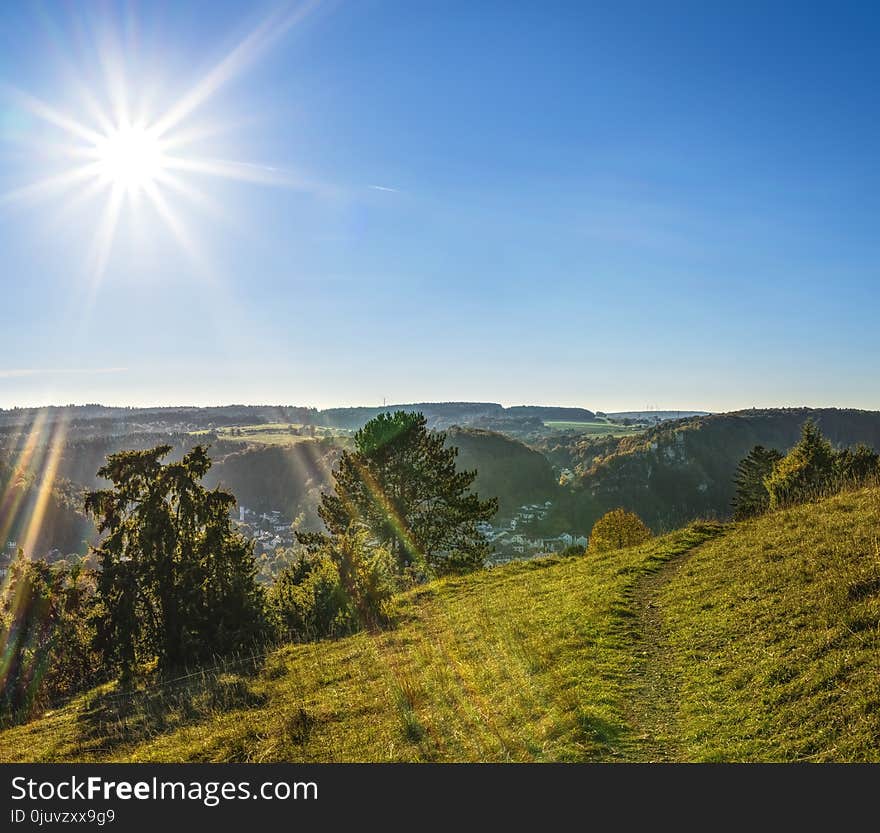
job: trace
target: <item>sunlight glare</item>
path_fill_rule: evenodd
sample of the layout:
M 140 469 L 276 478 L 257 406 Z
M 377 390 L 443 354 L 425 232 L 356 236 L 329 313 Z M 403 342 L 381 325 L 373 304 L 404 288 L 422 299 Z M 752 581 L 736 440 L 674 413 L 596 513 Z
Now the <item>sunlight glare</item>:
M 97 143 L 95 149 L 101 177 L 112 185 L 123 187 L 130 192 L 145 188 L 152 184 L 163 171 L 163 158 L 159 141 L 152 132 L 141 127 L 123 125 Z

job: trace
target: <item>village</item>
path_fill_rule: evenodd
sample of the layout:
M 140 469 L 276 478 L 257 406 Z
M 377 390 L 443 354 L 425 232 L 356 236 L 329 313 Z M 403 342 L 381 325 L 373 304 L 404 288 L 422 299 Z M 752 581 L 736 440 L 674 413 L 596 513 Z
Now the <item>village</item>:
M 498 525 L 486 523 L 478 525 L 478 529 L 492 547 L 492 551 L 487 561 L 487 566 L 491 566 L 563 551 L 574 546 L 584 550 L 588 543 L 588 537 L 565 532 L 552 537 L 532 537 L 525 530 L 532 522 L 544 520 L 552 507 L 552 501 L 548 500 L 541 504 L 523 504 L 506 524 Z
M 284 516 L 280 510 L 259 513 L 243 506 L 239 506 L 239 515 L 238 524 L 240 532 L 254 542 L 254 554 L 257 559 L 264 553 L 273 554 L 276 550 L 294 547 L 295 539 L 292 521 Z
M 544 520 L 552 507 L 552 500 L 539 504 L 523 504 L 509 520 L 501 524 L 481 523 L 476 528 L 492 548 L 486 566 L 491 566 L 563 551 L 573 547 L 584 550 L 589 542 L 587 536 L 566 532 L 550 537 L 535 537 L 525 531 L 532 522 Z M 238 523 L 240 531 L 254 542 L 254 555 L 258 558 L 265 553 L 271 555 L 277 550 L 294 547 L 296 543 L 292 522 L 278 510 L 259 513 L 240 505 Z

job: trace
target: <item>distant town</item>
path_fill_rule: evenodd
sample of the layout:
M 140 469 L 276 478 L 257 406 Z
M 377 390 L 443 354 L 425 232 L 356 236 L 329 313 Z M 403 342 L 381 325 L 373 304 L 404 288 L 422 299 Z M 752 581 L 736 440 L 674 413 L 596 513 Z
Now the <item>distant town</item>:
M 563 551 L 571 547 L 586 548 L 589 537 L 565 532 L 552 537 L 534 537 L 522 531 L 530 522 L 544 520 L 552 507 L 552 501 L 548 500 L 543 503 L 523 504 L 510 520 L 502 524 L 480 523 L 477 528 L 492 549 L 486 565 L 491 566 Z M 238 526 L 241 532 L 254 543 L 254 556 L 259 559 L 264 554 L 272 556 L 278 549 L 288 549 L 296 546 L 294 523 L 279 510 L 259 513 L 240 505 L 238 512 Z

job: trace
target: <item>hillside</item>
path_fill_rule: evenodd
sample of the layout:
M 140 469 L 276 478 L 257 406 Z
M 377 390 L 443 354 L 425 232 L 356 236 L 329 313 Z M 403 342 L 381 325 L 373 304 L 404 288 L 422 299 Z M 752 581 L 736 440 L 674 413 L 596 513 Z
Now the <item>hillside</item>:
M 597 441 L 575 440 L 568 448 L 568 461 L 562 448 L 546 449 L 547 456 L 555 463 L 574 467 L 581 475 L 574 485 L 572 516 L 589 526 L 606 511 L 621 505 L 636 512 L 655 530 L 673 529 L 698 517 L 730 518 L 737 463 L 757 444 L 785 452 L 797 441 L 803 421 L 812 418 L 832 444 L 846 446 L 862 443 L 880 450 L 880 412 L 854 410 L 797 408 L 742 411 L 694 418 L 666 423 L 635 437 L 605 438 Z
M 0 760 L 414 761 L 747 760 L 880 760 L 876 739 L 880 730 L 880 560 L 876 534 L 880 515 L 880 489 L 869 489 L 734 525 L 696 524 L 635 548 L 588 557 L 552 558 L 514 564 L 423 587 L 398 599 L 393 630 L 283 648 L 253 662 L 248 658 L 214 674 L 194 675 L 164 688 L 152 686 L 136 696 L 123 695 L 107 684 L 32 723 L 0 732 Z
M 516 440 L 500 434 L 477 429 L 450 429 L 447 433 L 448 443 L 460 448 L 456 463 L 458 470 L 477 470 L 477 477 L 472 488 L 482 497 L 499 497 L 499 517 L 505 517 L 514 513 L 521 505 L 555 500 L 560 491 L 552 467 L 544 456 Z
M 32 553 L 44 554 L 56 548 L 62 556 L 86 553 L 86 543 L 94 533 L 94 526 L 82 512 L 82 488 L 62 478 L 56 478 L 48 484 L 29 466 L 23 468 L 0 457 L 0 552 L 12 542 Z M 6 549 L 7 556 L 13 552 Z

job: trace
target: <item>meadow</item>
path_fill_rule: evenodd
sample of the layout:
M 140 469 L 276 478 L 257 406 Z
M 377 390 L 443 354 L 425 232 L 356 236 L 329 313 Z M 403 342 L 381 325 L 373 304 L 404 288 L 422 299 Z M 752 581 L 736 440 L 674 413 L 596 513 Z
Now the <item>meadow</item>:
M 554 431 L 568 431 L 593 436 L 627 436 L 640 433 L 646 429 L 640 427 L 626 426 L 603 421 L 578 422 L 572 421 L 545 421 L 544 426 Z
M 392 628 L 332 640 L 289 645 L 243 657 L 162 686 L 145 679 L 134 692 L 121 692 L 113 682 L 81 695 L 31 723 L 0 731 L 1 761 L 839 761 L 880 759 L 876 739 L 880 733 L 880 489 L 866 489 L 734 524 L 697 523 L 637 547 L 612 552 L 520 562 L 422 586 L 395 599 Z
M 257 424 L 219 427 L 210 431 L 204 429 L 192 432 L 192 435 L 197 436 L 213 433 L 222 440 L 260 445 L 292 446 L 313 436 L 318 439 L 332 437 L 338 439 L 347 438 L 352 433 L 342 429 L 333 429 L 325 427 L 314 427 L 314 435 L 307 433 L 309 429 L 301 424 L 279 423 Z

